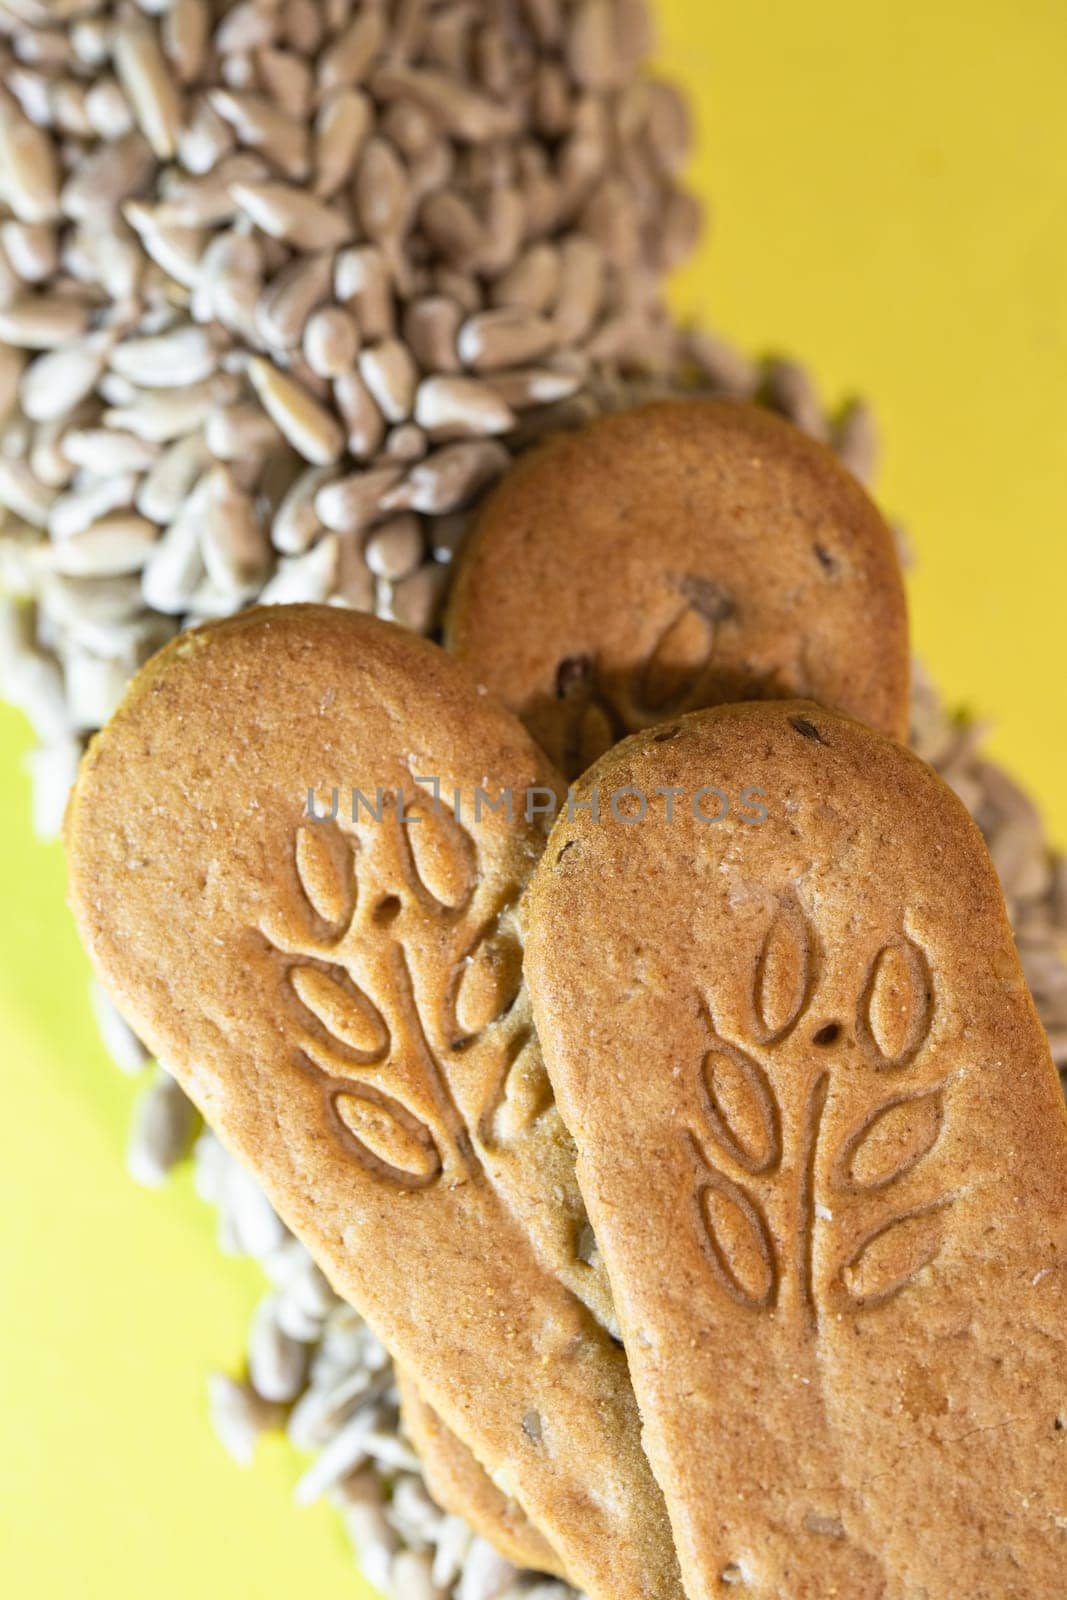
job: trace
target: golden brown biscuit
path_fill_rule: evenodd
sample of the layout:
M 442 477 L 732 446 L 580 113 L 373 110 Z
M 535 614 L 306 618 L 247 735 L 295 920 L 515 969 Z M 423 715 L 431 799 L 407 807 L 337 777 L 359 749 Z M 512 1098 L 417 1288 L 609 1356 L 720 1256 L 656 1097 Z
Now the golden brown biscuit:
M 638 1418 L 622 1352 L 536 1253 L 529 1235 L 495 1185 L 486 1153 L 510 1072 L 526 1047 L 513 923 L 516 895 L 543 843 L 542 827 L 475 803 L 479 787 L 494 801 L 535 787 L 550 794 L 559 781 L 515 719 L 475 691 L 463 671 L 435 646 L 388 624 L 330 607 L 277 607 L 245 614 L 177 638 L 139 674 L 113 720 L 89 747 L 67 817 L 71 899 L 81 933 L 106 987 L 143 1039 L 170 1066 L 226 1145 L 256 1172 L 280 1214 L 418 1381 L 427 1401 L 547 1534 L 574 1577 L 594 1597 L 679 1595 L 675 1559 L 663 1504 L 640 1448 Z M 309 785 L 329 814 L 332 788 L 339 790 L 336 821 L 308 821 Z M 438 817 L 418 777 L 438 778 L 446 804 Z M 458 789 L 461 821 L 446 809 Z
M 897 738 L 906 733 L 909 669 L 905 596 L 892 534 L 866 493 L 826 449 L 765 409 L 726 401 L 668 400 L 597 420 L 576 433 L 556 436 L 519 460 L 484 506 L 460 565 L 446 619 L 446 643 L 487 687 L 516 712 L 566 775 L 575 776 L 621 736 L 687 711 L 722 702 L 804 695 L 844 711 Z
M 727 1584 L 755 1600 L 886 1596 L 890 1600 L 1048 1600 L 1062 1592 L 1067 1539 L 1067 1118 L 1049 1052 L 1018 963 L 996 875 L 975 826 L 954 794 L 915 757 L 857 723 L 807 702 L 723 707 L 626 740 L 582 780 L 579 802 L 600 787 L 600 822 L 581 810 L 558 821 L 528 895 L 526 977 L 559 1108 L 578 1140 L 580 1180 L 611 1277 L 654 1469 L 666 1493 L 690 1600 L 720 1595 Z M 704 786 L 762 788 L 766 821 L 697 821 L 722 809 Z
M 558 1555 L 516 1502 L 498 1488 L 467 1447 L 445 1425 L 419 1393 L 416 1383 L 402 1367 L 396 1369 L 403 1427 L 419 1455 L 428 1488 L 435 1501 L 444 1510 L 463 1519 L 512 1564 L 525 1569 L 566 1577 Z

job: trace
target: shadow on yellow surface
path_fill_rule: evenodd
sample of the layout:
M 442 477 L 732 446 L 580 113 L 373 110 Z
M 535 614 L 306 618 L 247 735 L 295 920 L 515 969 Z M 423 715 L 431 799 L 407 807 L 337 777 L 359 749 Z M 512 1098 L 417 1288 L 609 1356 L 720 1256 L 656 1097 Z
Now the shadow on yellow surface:
M 662 60 L 699 103 L 700 149 L 694 177 L 715 210 L 709 242 L 676 284 L 676 305 L 757 349 L 784 349 L 811 362 L 831 400 L 861 390 L 873 397 L 888 443 L 880 498 L 910 529 L 919 564 L 912 585 L 918 649 L 951 696 L 996 719 L 995 750 L 1037 790 L 1061 840 L 1067 840 L 1067 710 L 1059 675 L 1067 549 L 1067 195 L 1057 178 L 1067 167 L 1067 101 L 1062 93 L 1062 9 L 1056 0 L 1022 0 L 1016 5 L 816 1 L 806 6 L 662 0 Z M 1 1181 L 3 1317 L 0 1323 L 0 1590 L 18 1600 L 262 1600 L 301 1595 L 330 1600 L 365 1594 L 330 1512 L 296 1512 L 288 1502 L 298 1465 L 281 1446 L 265 1447 L 253 1472 L 239 1475 L 208 1435 L 203 1380 L 210 1365 L 236 1362 L 258 1275 L 217 1256 L 210 1217 L 184 1177 L 160 1196 L 133 1189 L 121 1169 L 125 1121 L 133 1090 L 105 1060 L 87 1011 L 85 966 L 64 911 L 61 853 L 31 841 L 26 788 L 15 766 L 28 738 L 17 717 L 0 713 L 0 859 L 5 902 L 0 934 L 0 1046 L 6 1075 Z

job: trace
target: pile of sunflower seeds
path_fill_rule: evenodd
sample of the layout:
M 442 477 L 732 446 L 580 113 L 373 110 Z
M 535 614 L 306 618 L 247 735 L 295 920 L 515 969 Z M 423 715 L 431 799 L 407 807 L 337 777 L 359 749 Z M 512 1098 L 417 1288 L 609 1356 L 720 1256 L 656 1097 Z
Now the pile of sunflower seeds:
M 428 1496 L 417 1459 L 402 1434 L 390 1357 L 356 1313 L 335 1296 L 303 1247 L 289 1234 L 252 1178 L 203 1130 L 193 1146 L 198 1192 L 217 1209 L 219 1246 L 226 1255 L 250 1255 L 262 1265 L 271 1286 L 252 1317 L 245 1371 L 238 1376 L 215 1374 L 208 1400 L 216 1432 L 236 1461 L 248 1463 L 260 1433 L 281 1428 L 312 1461 L 295 1492 L 301 1504 L 325 1495 L 339 1508 L 363 1573 L 387 1596 L 411 1600 L 576 1600 L 567 1585 L 516 1571 L 457 1518 L 442 1512 Z M 1025 792 L 982 754 L 983 725 L 947 712 L 925 674 L 917 669 L 913 686 L 911 744 L 957 791 L 983 831 L 1002 880 L 1022 962 L 1061 1074 L 1067 1071 L 1067 864 L 1050 850 L 1038 811 Z M 762 398 L 835 447 L 853 469 L 868 479 L 875 467 L 876 438 L 869 410 L 855 403 L 830 420 L 803 368 L 782 362 L 756 367 L 718 338 L 703 334 L 690 339 L 690 353 L 713 390 Z M 156 1065 L 138 1104 L 129 1145 L 129 1169 L 141 1182 L 158 1184 L 188 1152 L 197 1127 L 196 1115 L 171 1077 Z M 138 1074 L 148 1067 L 145 1051 L 103 995 L 95 991 L 96 1010 L 105 1040 L 120 1068 Z M 610 401 L 621 405 L 627 396 L 620 389 Z
M 675 364 L 678 339 L 661 302 L 664 275 L 696 242 L 700 213 L 676 181 L 688 148 L 687 114 L 678 93 L 640 70 L 651 40 L 646 0 L 9 0 L 0 11 L 0 588 L 29 602 L 4 620 L 0 689 L 33 719 L 42 743 L 33 765 L 40 829 L 53 830 L 86 733 L 107 720 L 132 672 L 179 627 L 259 601 L 327 600 L 389 616 L 424 632 L 431 624 L 472 504 L 530 438 L 594 412 L 622 375 L 659 375 Z

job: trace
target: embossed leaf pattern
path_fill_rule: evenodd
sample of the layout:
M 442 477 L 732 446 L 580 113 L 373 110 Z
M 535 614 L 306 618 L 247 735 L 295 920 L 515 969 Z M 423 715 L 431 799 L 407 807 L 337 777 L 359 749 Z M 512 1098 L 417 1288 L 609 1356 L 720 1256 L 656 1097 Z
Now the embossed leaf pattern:
M 781 1161 L 781 1140 L 779 1110 L 764 1071 L 755 1060 L 739 1049 L 719 1041 L 705 1056 L 702 1064 L 701 1081 L 705 1096 L 705 1118 L 714 1140 L 736 1164 L 753 1175 L 768 1172 Z
M 519 992 L 522 976 L 522 951 L 514 931 L 495 924 L 480 940 L 459 970 L 454 1005 L 454 1013 L 459 1039 L 471 1039 L 509 1010 Z
M 880 1066 L 890 1070 L 907 1066 L 915 1058 L 929 1033 L 933 1017 L 934 1001 L 932 977 L 926 956 L 913 940 L 904 936 L 884 946 L 873 963 L 860 1004 L 858 1024 L 859 1034 Z
M 835 1160 L 831 1176 L 832 1187 L 839 1193 L 870 1191 L 884 1188 L 909 1172 L 934 1148 L 944 1123 L 944 1093 L 941 1087 L 923 1094 L 897 1096 L 878 1107 L 845 1138 Z
M 719 1174 L 715 1175 L 698 1193 L 698 1204 L 708 1260 L 717 1279 L 732 1299 L 751 1310 L 765 1309 L 773 1304 L 777 1289 L 777 1272 L 774 1249 L 765 1220 L 745 1192 Z
M 354 1152 L 363 1163 L 383 1177 L 407 1187 L 422 1187 L 431 1183 L 442 1170 L 441 1156 L 428 1129 L 397 1101 L 366 1086 L 353 1086 L 333 1094 L 330 1104 L 344 1132 L 345 1142 L 355 1146 Z
M 791 896 L 780 904 L 768 930 L 757 960 L 754 988 L 754 1009 L 759 1042 L 766 1044 L 775 1043 L 784 1038 L 796 1024 L 807 1007 L 815 976 L 815 940 L 807 919 L 795 898 Z
M 663 632 L 648 658 L 638 671 L 634 686 L 634 700 L 637 710 L 663 715 L 684 705 L 693 695 L 710 661 L 714 644 L 714 625 L 695 607 L 690 605 L 681 610 Z
M 389 1031 L 379 1010 L 340 967 L 329 973 L 317 967 L 299 966 L 291 968 L 289 978 L 293 989 L 303 1004 L 334 1038 L 368 1064 L 380 1060 L 387 1054 L 390 1044 Z
M 736 1020 L 726 1041 L 706 1013 L 713 1040 L 700 1061 L 698 1080 L 703 1128 L 690 1136 L 702 1171 L 697 1190 L 702 1239 L 713 1275 L 734 1301 L 757 1310 L 775 1304 L 785 1283 L 791 1300 L 815 1327 L 826 1294 L 861 1310 L 882 1305 L 922 1277 L 943 1246 L 946 1216 L 953 1200 L 923 1168 L 915 1186 L 904 1181 L 933 1156 L 945 1125 L 950 1078 L 900 1087 L 887 1097 L 884 1070 L 902 1071 L 916 1061 L 931 1037 L 936 993 L 929 961 L 915 940 L 902 933 L 878 949 L 856 1001 L 856 1034 L 822 1017 L 808 1041 L 796 1025 L 813 1010 L 821 963 L 817 936 L 793 893 L 775 908 L 755 963 L 750 1018 L 752 1049 L 742 1049 Z M 825 1227 L 847 1239 L 835 1266 L 815 1245 Z M 837 1118 L 840 1106 L 851 1106 L 852 1125 L 842 1134 Z M 783 1072 L 775 1069 L 776 1049 L 791 1040 Z M 878 1219 L 878 1198 L 884 1190 L 896 1196 Z M 864 1094 L 878 1085 L 873 1104 L 863 1109 Z M 864 1231 L 861 1240 L 849 1228 L 850 1218 Z
M 889 1219 L 865 1239 L 842 1270 L 841 1279 L 847 1293 L 858 1306 L 870 1307 L 885 1303 L 915 1280 L 936 1257 L 943 1241 L 946 1201 Z
M 416 886 L 435 906 L 451 911 L 460 911 L 469 903 L 477 881 L 476 853 L 470 834 L 442 803 L 435 807 L 431 799 L 413 801 L 407 808 L 405 828 Z
M 333 822 L 304 823 L 296 832 L 295 863 L 300 884 L 312 910 L 336 932 L 350 925 L 356 906 L 356 883 L 354 845 Z

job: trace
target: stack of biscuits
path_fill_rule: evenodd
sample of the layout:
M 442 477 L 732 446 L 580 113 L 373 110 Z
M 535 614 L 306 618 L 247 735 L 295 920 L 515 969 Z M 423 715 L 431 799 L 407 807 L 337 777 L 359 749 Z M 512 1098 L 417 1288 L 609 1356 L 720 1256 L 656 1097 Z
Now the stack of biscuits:
M 755 1600 L 1036 1600 L 1061 1594 L 1067 1539 L 1067 1121 L 1056 1073 L 1016 954 L 995 870 L 963 803 L 902 743 L 908 726 L 908 628 L 894 538 L 866 493 L 825 448 L 763 409 L 691 397 L 625 410 L 533 446 L 483 502 L 451 587 L 441 645 L 375 617 L 328 605 L 263 606 L 180 634 L 145 665 L 83 761 L 66 819 L 72 905 L 83 940 L 112 999 L 396 1360 L 407 1425 L 435 1494 L 516 1564 L 563 1577 L 593 1600 L 704 1600 L 734 1590 Z

